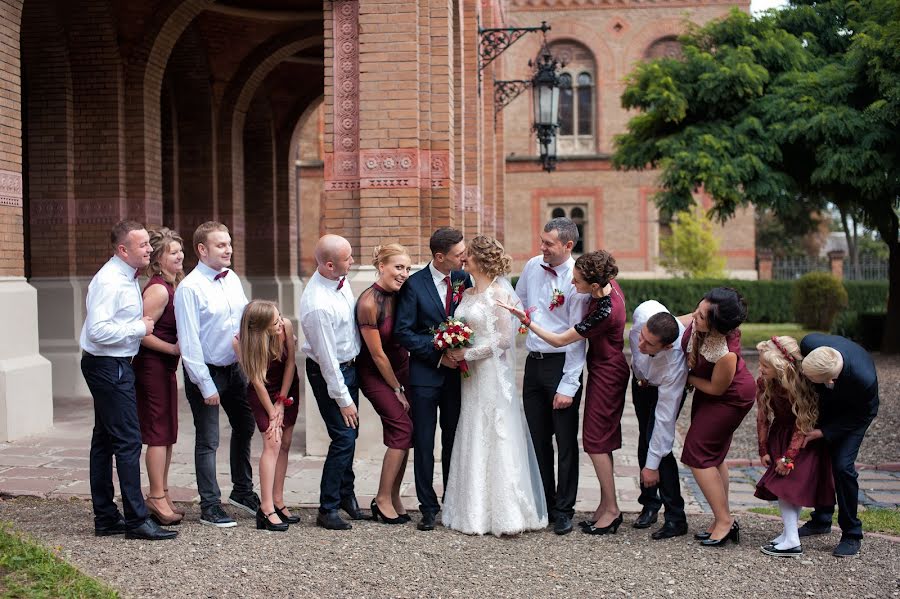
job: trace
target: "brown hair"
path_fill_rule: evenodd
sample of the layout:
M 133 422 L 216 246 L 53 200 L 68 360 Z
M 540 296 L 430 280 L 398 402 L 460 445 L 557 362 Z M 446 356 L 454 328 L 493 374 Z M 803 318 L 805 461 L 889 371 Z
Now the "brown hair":
M 142 230 L 145 228 L 143 224 L 133 220 L 122 220 L 114 225 L 110 232 L 110 242 L 114 249 L 119 245 L 124 243 L 125 239 L 131 231 L 137 231 Z
M 250 383 L 259 383 L 265 385 L 269 361 L 280 359 L 282 349 L 279 345 L 277 336 L 270 333 L 270 328 L 279 312 L 277 305 L 272 301 L 256 299 L 248 303 L 241 318 L 239 341 L 240 355 L 239 359 L 240 365 Z
M 607 250 L 598 250 L 581 255 L 576 261 L 575 266 L 579 271 L 586 282 L 599 284 L 601 288 L 606 286 L 610 281 L 616 277 L 619 271 L 614 257 Z
M 202 244 L 206 245 L 209 233 L 216 231 L 221 231 L 226 233 L 230 233 L 226 225 L 216 221 L 207 221 L 197 227 L 193 235 L 193 248 L 198 257 L 200 257 L 198 246 Z
M 774 417 L 773 400 L 779 386 L 784 389 L 791 404 L 791 409 L 796 418 L 796 425 L 802 433 L 807 434 L 815 428 L 818 418 L 818 397 L 810 382 L 801 373 L 802 355 L 797 341 L 789 336 L 779 336 L 757 344 L 759 359 L 775 371 L 775 375 L 772 379 L 764 381 L 764 387 L 758 398 L 758 407 L 770 422 Z
M 469 243 L 467 248 L 468 254 L 468 259 L 475 261 L 484 274 L 490 277 L 499 277 L 507 274 L 511 271 L 512 263 L 512 258 L 506 254 L 502 244 L 496 239 L 491 236 L 480 235 L 473 238 Z
M 184 243 L 182 238 L 174 231 L 166 227 L 161 227 L 158 229 L 149 230 L 150 242 L 152 250 L 149 264 L 146 270 L 147 277 L 158 275 L 165 277 L 160 266 L 160 261 L 163 255 L 170 250 L 172 242 L 179 243 L 184 251 Z M 185 276 L 184 271 L 180 270 L 175 275 L 174 281 L 169 281 L 176 287 Z
M 373 251 L 373 266 L 377 268 L 378 266 L 383 264 L 392 257 L 400 255 L 410 256 L 405 247 L 397 243 L 392 243 L 390 244 L 376 246 Z

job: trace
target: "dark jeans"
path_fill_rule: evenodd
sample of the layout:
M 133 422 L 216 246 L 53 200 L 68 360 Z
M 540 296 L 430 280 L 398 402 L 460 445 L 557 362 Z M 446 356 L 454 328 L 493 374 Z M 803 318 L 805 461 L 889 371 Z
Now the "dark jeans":
M 686 522 L 683 498 L 680 491 L 680 482 L 677 462 L 671 452 L 662 458 L 659 467 L 659 484 L 651 487 L 642 487 L 638 501 L 644 508 L 658 510 L 665 504 L 665 521 L 676 523 Z M 632 376 L 631 386 L 633 402 L 639 427 L 638 452 L 639 468 L 645 467 L 649 444 L 655 424 L 655 414 L 658 398 L 658 386 L 639 386 Z M 683 394 L 679 408 L 679 413 L 687 395 Z
M 89 472 L 92 500 L 96 527 L 101 528 L 114 525 L 120 517 L 114 498 L 112 467 L 114 455 L 119 480 L 125 521 L 130 528 L 140 526 L 146 519 L 148 514 L 142 494 L 140 474 L 140 460 L 142 444 L 137 411 L 134 373 L 129 358 L 100 357 L 84 354 L 81 363 L 82 373 L 93 397 L 95 420 L 91 442 Z
M 252 468 L 250 460 L 250 447 L 256 424 L 246 396 L 247 381 L 236 363 L 229 366 L 208 366 L 220 398 L 220 406 L 225 411 L 232 429 L 230 445 L 230 468 L 234 495 L 245 495 L 253 492 Z M 198 488 L 201 499 L 200 506 L 202 511 L 220 503 L 221 494 L 216 475 L 216 454 L 219 444 L 219 407 L 205 404 L 202 393 L 184 371 L 185 393 L 192 411 L 196 431 L 195 448 L 195 466 Z
M 542 480 L 550 520 L 561 514 L 573 518 L 579 478 L 578 462 L 579 454 L 578 442 L 579 410 L 582 394 L 582 387 L 577 390 L 570 407 L 558 410 L 553 409 L 553 401 L 562 376 L 566 353 L 543 354 L 543 359 L 528 357 L 525 365 L 523 387 L 523 404 Z M 555 435 L 557 450 L 558 485 L 555 480 L 553 439 Z
M 445 378 L 445 384 L 440 387 L 412 386 L 408 397 L 413 424 L 414 472 L 416 491 L 422 512 L 437 513 L 440 509 L 433 483 L 434 465 L 434 444 L 439 412 L 442 445 L 441 458 L 443 488 L 446 489 L 454 441 L 461 408 L 460 389 L 460 377 L 448 374 Z
M 347 426 L 340 412 L 340 408 L 334 399 L 329 396 L 327 385 L 319 366 L 314 360 L 306 358 L 306 371 L 308 380 L 331 441 L 323 467 L 320 488 L 320 511 L 338 510 L 342 499 L 355 497 L 354 482 L 353 461 L 358 430 Z M 355 365 L 341 366 L 345 384 L 355 405 L 359 407 L 358 382 Z
M 871 417 L 866 424 L 845 435 L 828 440 L 828 448 L 831 456 L 838 510 L 838 521 L 843 537 L 862 539 L 862 524 L 858 516 L 858 499 L 859 487 L 857 479 L 858 474 L 854 464 L 865 434 L 871 422 Z M 831 527 L 835 505 L 826 506 L 817 506 L 811 515 L 810 521 L 817 527 Z

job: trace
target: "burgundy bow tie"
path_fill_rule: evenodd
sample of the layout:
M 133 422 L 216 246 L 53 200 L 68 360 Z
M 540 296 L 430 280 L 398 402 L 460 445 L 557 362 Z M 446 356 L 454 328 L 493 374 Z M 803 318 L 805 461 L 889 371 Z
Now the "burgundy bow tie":
M 140 269 L 135 269 L 134 278 L 134 279 L 138 279 L 140 275 Z
M 227 270 L 223 270 L 214 276 L 214 281 L 222 279 L 227 276 L 227 275 L 229 271 Z
M 345 281 L 345 277 L 342 277 L 339 281 L 337 288 L 338 291 L 341 290 L 344 285 Z
M 551 267 L 543 264 L 540 265 L 543 269 L 554 277 L 558 276 L 557 272 Z

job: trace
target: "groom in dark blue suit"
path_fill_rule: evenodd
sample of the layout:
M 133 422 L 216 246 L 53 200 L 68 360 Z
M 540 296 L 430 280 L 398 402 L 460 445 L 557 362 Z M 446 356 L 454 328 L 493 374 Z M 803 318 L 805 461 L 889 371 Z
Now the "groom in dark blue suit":
M 453 315 L 465 289 L 470 286 L 468 275 L 461 269 L 465 266 L 466 248 L 462 233 L 456 229 L 445 227 L 435 231 L 430 239 L 430 248 L 433 258 L 428 266 L 410 276 L 399 292 L 394 331 L 395 339 L 410 352 L 410 389 L 408 395 L 414 429 L 414 467 L 416 490 L 422 516 L 418 530 L 433 530 L 437 513 L 440 507 L 433 485 L 434 457 L 434 442 L 439 412 L 441 429 L 443 482 L 446 489 L 454 439 L 460 412 L 460 376 L 456 361 L 434 348 L 432 329 L 449 316 Z

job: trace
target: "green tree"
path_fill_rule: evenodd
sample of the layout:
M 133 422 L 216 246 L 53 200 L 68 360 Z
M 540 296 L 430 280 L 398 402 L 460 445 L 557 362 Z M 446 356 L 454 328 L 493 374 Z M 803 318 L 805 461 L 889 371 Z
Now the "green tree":
M 900 245 L 897 209 L 900 201 L 900 154 L 895 150 L 900 130 L 900 0 L 791 0 L 789 7 L 754 18 L 735 10 L 726 18 L 689 31 L 681 38 L 683 59 L 666 58 L 639 64 L 630 76 L 622 98 L 624 107 L 641 111 L 628 124 L 628 132 L 616 138 L 615 167 L 625 169 L 659 168 L 661 190 L 655 198 L 660 206 L 673 211 L 685 210 L 694 203 L 694 194 L 702 188 L 714 201 L 711 213 L 720 220 L 728 219 L 740 205 L 753 204 L 784 215 L 811 214 L 824 209 L 828 201 L 855 213 L 887 243 L 890 257 L 890 284 L 884 350 L 900 352 Z
M 661 256 L 660 263 L 669 273 L 686 278 L 724 278 L 725 257 L 719 254 L 719 239 L 714 235 L 711 221 L 696 209 L 691 211 L 684 211 L 677 213 L 671 225 L 671 234 L 660 239 Z

